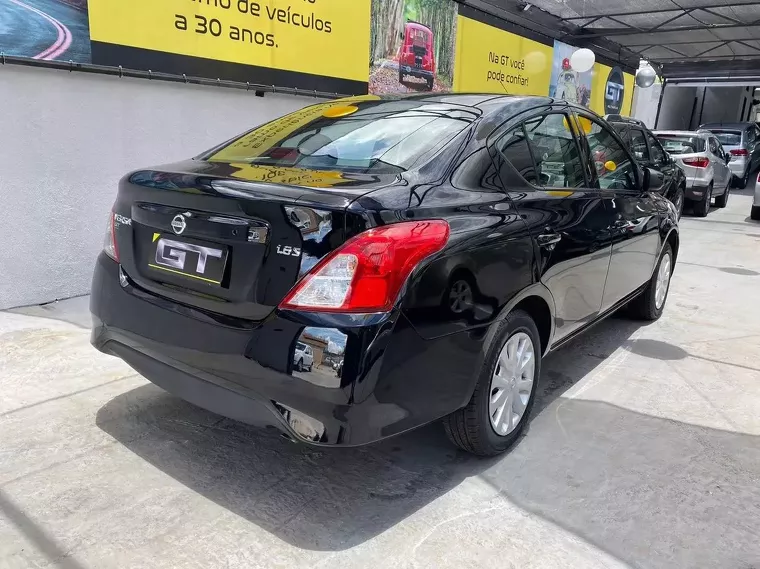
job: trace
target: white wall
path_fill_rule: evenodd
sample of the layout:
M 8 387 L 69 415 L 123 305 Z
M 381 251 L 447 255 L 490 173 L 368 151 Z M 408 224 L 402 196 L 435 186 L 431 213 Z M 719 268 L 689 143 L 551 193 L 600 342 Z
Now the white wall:
M 650 87 L 645 89 L 637 87 L 634 91 L 634 98 L 632 112 L 633 117 L 643 121 L 649 129 L 655 129 L 655 122 L 657 115 L 657 108 L 662 88 L 662 83 L 656 83 Z
M 701 124 L 713 122 L 730 122 L 746 120 L 747 112 L 746 106 L 744 120 L 741 116 L 742 103 L 745 98 L 746 89 L 741 87 L 707 87 L 705 90 L 705 96 L 704 105 L 699 122 Z
M 88 292 L 94 260 L 101 248 L 107 214 L 114 200 L 118 179 L 129 170 L 190 157 L 257 124 L 315 102 L 313 98 L 266 94 L 264 99 L 242 90 L 190 85 L 7 65 L 0 67 L 0 197 L 0 309 L 47 302 Z

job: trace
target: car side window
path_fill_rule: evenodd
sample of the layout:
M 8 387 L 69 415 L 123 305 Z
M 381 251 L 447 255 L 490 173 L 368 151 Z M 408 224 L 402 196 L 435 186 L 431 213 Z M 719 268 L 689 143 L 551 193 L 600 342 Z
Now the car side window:
M 650 162 L 650 157 L 645 138 L 644 133 L 641 129 L 633 128 L 629 130 L 629 143 L 631 151 L 636 159 L 642 162 Z
M 496 148 L 501 154 L 503 158 L 507 160 L 522 178 L 529 183 L 535 186 L 540 185 L 538 173 L 531 153 L 526 135 L 522 123 L 508 132 L 497 141 Z
M 651 152 L 652 163 L 656 165 L 663 165 L 666 161 L 666 156 L 664 151 L 662 147 L 655 137 L 648 133 L 646 133 L 646 137 L 649 143 L 650 148 Z
M 562 113 L 552 113 L 527 120 L 523 125 L 536 166 L 539 186 L 553 188 L 571 188 L 582 187 L 586 185 L 583 163 L 577 142 L 571 129 L 568 117 Z
M 583 116 L 579 121 L 586 135 L 591 158 L 601 189 L 620 190 L 628 190 L 635 191 L 638 187 L 636 175 L 636 167 L 629 155 L 623 147 L 616 139 L 609 128 L 596 120 Z

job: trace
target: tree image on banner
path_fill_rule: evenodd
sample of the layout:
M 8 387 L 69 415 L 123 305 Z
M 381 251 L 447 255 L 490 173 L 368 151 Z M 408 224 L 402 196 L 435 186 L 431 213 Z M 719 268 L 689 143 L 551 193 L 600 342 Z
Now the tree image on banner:
M 451 0 L 372 0 L 371 16 L 369 92 L 375 94 L 420 92 L 431 91 L 441 92 L 451 90 L 453 80 L 456 34 L 457 4 Z

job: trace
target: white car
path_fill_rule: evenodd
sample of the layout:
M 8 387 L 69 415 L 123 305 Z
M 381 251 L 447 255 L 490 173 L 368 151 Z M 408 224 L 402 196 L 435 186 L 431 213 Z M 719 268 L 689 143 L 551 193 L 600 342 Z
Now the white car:
M 296 371 L 303 371 L 305 370 L 311 372 L 313 365 L 313 352 L 311 347 L 301 342 L 297 342 L 293 360 Z
M 760 174 L 758 174 L 755 184 L 753 204 L 751 210 L 750 216 L 752 220 L 756 220 L 760 221 Z

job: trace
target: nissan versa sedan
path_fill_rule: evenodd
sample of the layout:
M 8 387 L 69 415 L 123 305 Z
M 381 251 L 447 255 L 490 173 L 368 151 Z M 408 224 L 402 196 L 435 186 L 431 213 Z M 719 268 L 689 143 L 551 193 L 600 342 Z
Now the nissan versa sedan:
M 680 244 L 675 207 L 659 194 L 662 175 L 637 165 L 612 127 L 588 110 L 548 98 L 481 95 L 419 95 L 408 98 L 355 97 L 311 106 L 257 128 L 194 159 L 130 173 L 121 180 L 94 276 L 91 303 L 94 347 L 121 358 L 160 387 L 199 406 L 249 424 L 275 427 L 289 439 L 325 446 L 365 445 L 441 419 L 455 445 L 478 455 L 498 455 L 514 442 L 528 421 L 540 378 L 542 358 L 621 306 L 638 319 L 655 320 L 663 313 Z M 311 371 L 294 372 L 294 355 L 301 344 L 324 346 Z M 341 361 L 338 374 L 320 372 L 319 362 Z

